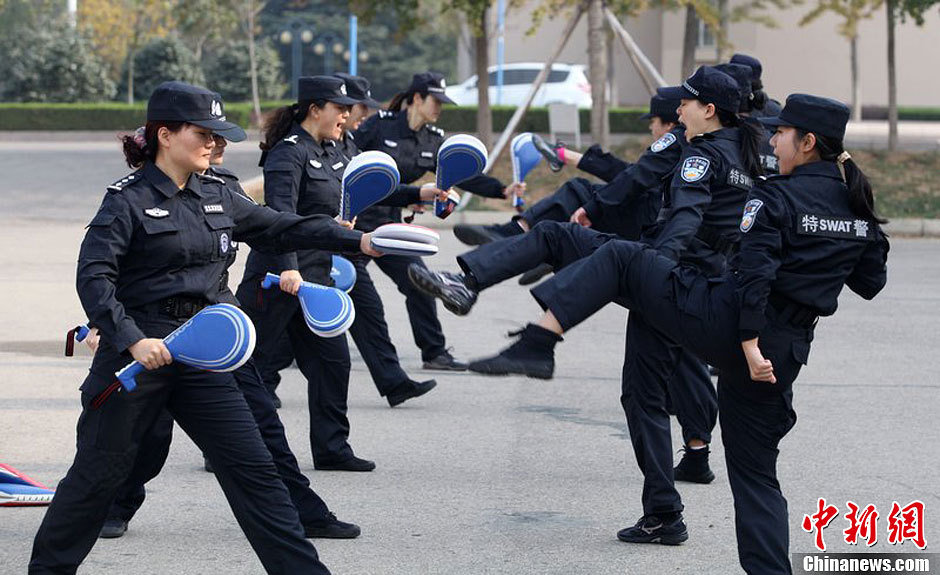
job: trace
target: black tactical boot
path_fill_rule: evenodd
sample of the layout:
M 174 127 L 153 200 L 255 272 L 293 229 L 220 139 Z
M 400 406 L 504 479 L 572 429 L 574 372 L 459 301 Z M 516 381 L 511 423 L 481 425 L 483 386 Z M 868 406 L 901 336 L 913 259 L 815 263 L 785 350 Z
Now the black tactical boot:
M 504 375 L 517 374 L 540 379 L 552 379 L 554 370 L 554 348 L 557 342 L 564 340 L 561 336 L 534 324 L 528 324 L 524 329 L 515 332 L 511 332 L 509 336 L 521 336 L 516 342 L 495 356 L 470 362 L 467 368 L 471 371 L 488 375 Z
M 710 468 L 708 459 L 710 448 L 706 445 L 703 449 L 692 449 L 688 447 L 683 448 L 684 454 L 678 465 L 674 469 L 674 480 L 679 481 L 704 484 L 712 482 L 716 477 Z

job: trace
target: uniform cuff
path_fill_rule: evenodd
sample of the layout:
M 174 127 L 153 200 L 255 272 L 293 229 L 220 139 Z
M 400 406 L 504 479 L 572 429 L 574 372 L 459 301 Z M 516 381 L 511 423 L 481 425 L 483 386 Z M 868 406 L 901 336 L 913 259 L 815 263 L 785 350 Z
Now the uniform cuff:
M 740 314 L 739 325 L 739 332 L 743 341 L 754 338 L 759 336 L 766 323 L 766 319 L 762 312 L 760 314 L 742 309 Z
M 120 352 L 127 351 L 130 346 L 147 337 L 136 325 L 129 317 L 115 334 L 113 343 L 115 348 Z
M 600 219 L 602 212 L 600 205 L 594 198 L 585 203 L 582 207 L 585 211 L 592 224 L 596 224 Z

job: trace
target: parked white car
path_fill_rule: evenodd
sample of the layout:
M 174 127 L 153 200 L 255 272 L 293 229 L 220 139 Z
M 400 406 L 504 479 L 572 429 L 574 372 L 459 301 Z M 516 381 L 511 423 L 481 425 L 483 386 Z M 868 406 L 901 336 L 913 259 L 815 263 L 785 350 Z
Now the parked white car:
M 574 65 L 555 63 L 552 67 L 547 80 L 535 95 L 532 105 L 539 107 L 552 103 L 574 104 L 581 108 L 591 108 L 591 88 L 583 65 Z M 517 106 L 521 105 L 532 84 L 545 63 L 530 62 L 506 64 L 503 68 L 503 83 L 501 100 L 497 102 L 497 66 L 489 67 L 489 100 L 491 105 L 500 105 Z M 447 95 L 459 105 L 474 106 L 478 104 L 477 75 L 473 75 L 460 84 L 446 89 Z

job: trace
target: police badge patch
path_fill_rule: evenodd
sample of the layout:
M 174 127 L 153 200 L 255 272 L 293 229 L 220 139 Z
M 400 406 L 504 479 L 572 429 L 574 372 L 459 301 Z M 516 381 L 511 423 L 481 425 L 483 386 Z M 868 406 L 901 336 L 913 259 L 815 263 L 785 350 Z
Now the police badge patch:
M 762 201 L 758 199 L 752 199 L 746 203 L 740 225 L 740 230 L 745 233 L 749 231 L 753 225 L 756 219 L 756 215 L 763 205 Z
M 220 251 L 223 256 L 228 252 L 230 245 L 230 241 L 229 237 L 227 233 L 222 233 L 220 237 Z
M 650 150 L 655 153 L 657 153 L 667 148 L 671 145 L 676 142 L 676 136 L 670 132 L 669 132 L 657 140 L 650 146 Z
M 685 160 L 681 168 L 680 173 L 683 180 L 687 182 L 695 182 L 703 178 L 706 174 L 710 165 L 710 161 L 704 157 L 696 156 L 691 156 Z

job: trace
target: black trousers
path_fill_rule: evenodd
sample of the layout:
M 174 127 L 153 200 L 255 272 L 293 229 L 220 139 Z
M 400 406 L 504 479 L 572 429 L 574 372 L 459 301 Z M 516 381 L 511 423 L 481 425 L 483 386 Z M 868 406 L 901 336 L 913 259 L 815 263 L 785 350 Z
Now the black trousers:
M 777 445 L 797 421 L 792 405 L 792 385 L 808 356 L 814 330 L 794 326 L 782 320 L 770 305 L 767 310 L 768 324 L 759 336 L 762 353 L 773 362 L 777 384 L 751 381 L 738 334 L 738 298 L 732 277 L 707 278 L 690 269 L 679 267 L 644 244 L 615 240 L 599 248 L 595 254 L 568 267 L 531 291 L 543 308 L 551 310 L 563 327 L 569 330 L 613 300 L 639 312 L 650 327 L 721 369 L 718 387 L 720 419 L 728 473 L 735 506 L 735 520 L 740 564 L 748 574 L 789 574 L 787 505 L 776 476 Z
M 678 418 L 685 440 L 698 439 L 709 442 L 717 419 L 717 396 L 706 367 L 702 361 L 655 330 L 647 329 L 643 321 L 631 314 L 628 324 L 622 382 L 622 401 L 637 462 L 644 475 L 643 504 L 645 514 L 682 510 L 681 498 L 674 485 L 669 409 L 670 402 Z M 458 257 L 460 266 L 475 277 L 480 288 L 484 289 L 520 273 L 531 262 L 548 262 L 558 270 L 579 263 L 609 242 L 619 243 L 617 236 L 601 233 L 571 223 L 541 222 L 527 234 L 488 244 Z M 574 296 L 585 290 L 591 292 L 590 280 L 587 285 L 574 288 Z
M 386 255 L 375 260 L 376 266 L 394 282 L 401 294 L 405 296 L 407 309 L 415 344 L 420 348 L 423 361 L 430 361 L 446 351 L 446 342 L 437 313 L 436 300 L 415 287 L 407 276 L 407 268 L 412 264 L 425 265 L 423 259 L 415 256 Z M 365 321 L 372 326 L 378 326 L 380 321 L 384 325 L 384 315 L 376 316 L 376 307 L 367 305 Z M 360 309 L 356 307 L 357 316 L 355 323 L 360 323 Z M 377 333 L 378 328 L 373 328 L 372 333 Z
M 257 341 L 253 357 L 261 374 L 273 372 L 272 366 L 283 366 L 283 352 L 277 347 L 281 337 L 286 332 L 294 356 L 308 383 L 308 404 L 310 420 L 310 438 L 312 455 L 315 463 L 331 463 L 352 457 L 353 451 L 348 442 L 349 426 L 347 415 L 347 404 L 350 364 L 349 352 L 345 335 L 331 338 L 322 338 L 311 332 L 305 323 L 298 299 L 277 289 L 262 290 L 260 276 L 246 276 L 239 287 L 237 297 L 256 327 Z
M 130 360 L 127 355 L 121 356 L 105 340 L 98 349 L 82 389 L 83 411 L 77 424 L 77 452 L 73 464 L 60 484 L 36 535 L 29 567 L 30 574 L 73 574 L 95 543 L 117 489 L 128 479 L 142 439 L 166 409 L 215 465 L 215 474 L 240 525 L 267 573 L 328 573 L 310 542 L 306 540 L 296 511 L 248 407 L 231 374 L 209 373 L 176 363 L 139 375 L 135 392 L 115 392 L 97 409 L 91 402 L 114 381 L 114 373 Z M 138 326 L 150 337 L 164 337 L 181 324 L 177 321 L 150 317 L 134 317 Z
M 248 362 L 233 373 L 239 389 L 243 394 L 257 424 L 265 445 L 271 454 L 279 475 L 287 488 L 292 502 L 297 510 L 302 524 L 306 525 L 328 519 L 329 510 L 325 502 L 312 490 L 308 478 L 300 471 L 298 463 L 288 443 L 283 425 L 278 416 L 271 396 L 264 386 L 252 360 Z M 172 438 L 173 422 L 169 412 L 163 412 L 141 443 L 131 474 L 119 490 L 107 518 L 130 520 L 141 506 L 145 498 L 145 483 L 158 475 L 166 460 Z
M 376 388 L 382 396 L 386 396 L 397 387 L 409 379 L 401 366 L 397 351 L 391 340 L 386 322 L 383 303 L 370 276 L 367 266 L 371 258 L 359 256 L 352 259 L 356 270 L 356 282 L 349 293 L 356 310 L 356 318 L 350 329 L 350 334 L 367 366 Z
M 573 213 L 592 198 L 594 190 L 598 185 L 585 178 L 572 178 L 564 183 L 552 194 L 543 198 L 524 211 L 520 216 L 529 224 L 530 228 L 542 221 L 552 221 L 567 222 Z

